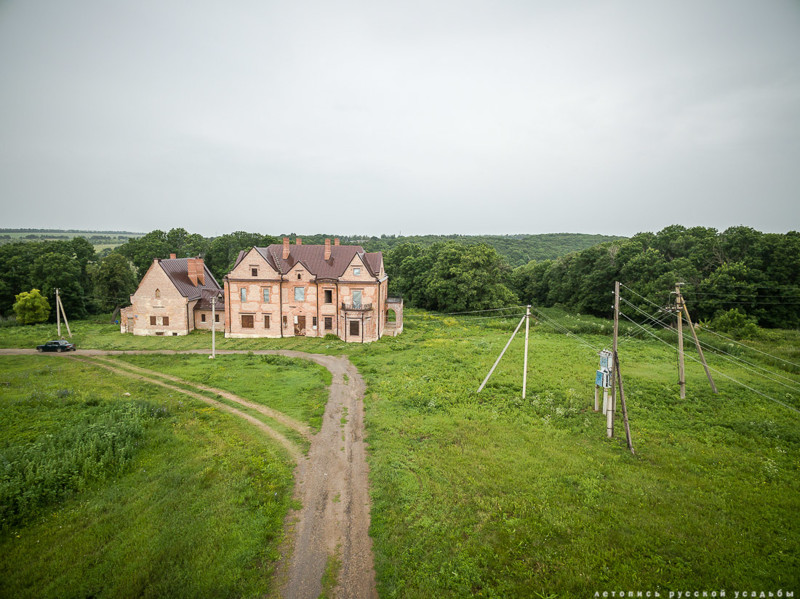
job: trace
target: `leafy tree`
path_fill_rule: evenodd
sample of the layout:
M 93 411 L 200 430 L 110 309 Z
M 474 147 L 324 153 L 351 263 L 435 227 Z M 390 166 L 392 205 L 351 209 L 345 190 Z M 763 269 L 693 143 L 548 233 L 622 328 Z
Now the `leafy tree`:
M 130 294 L 136 290 L 137 284 L 131 264 L 122 254 L 112 253 L 101 261 L 94 273 L 94 289 L 100 306 L 103 310 L 108 311 L 126 303 Z
M 385 262 L 393 293 L 400 292 L 409 305 L 440 311 L 462 311 L 488 309 L 510 305 L 519 301 L 507 285 L 511 270 L 495 249 L 485 244 L 467 246 L 453 241 L 434 243 L 425 250 L 414 244 L 405 244 L 390 251 Z
M 48 252 L 38 257 L 34 262 L 32 272 L 33 279 L 37 282 L 37 287 L 45 291 L 49 295 L 58 287 L 61 291 L 61 300 L 66 313 L 73 318 L 85 318 L 87 315 L 85 291 L 80 282 L 80 268 L 76 261 L 69 256 L 53 252 Z
M 42 296 L 38 289 L 33 289 L 29 292 L 22 292 L 16 296 L 16 301 L 13 306 L 18 322 L 22 324 L 34 324 L 44 322 L 48 319 L 50 308 L 48 300 Z
M 240 251 L 249 249 L 255 246 L 262 247 L 280 242 L 276 237 L 241 231 L 231 233 L 214 238 L 209 244 L 205 256 L 205 263 L 215 277 L 219 280 L 232 269 L 234 263 Z

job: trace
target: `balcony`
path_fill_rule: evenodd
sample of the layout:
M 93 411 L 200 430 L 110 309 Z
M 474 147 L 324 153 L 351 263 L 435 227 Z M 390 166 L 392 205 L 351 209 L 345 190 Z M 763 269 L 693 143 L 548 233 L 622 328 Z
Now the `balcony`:
M 358 311 L 363 312 L 370 311 L 374 308 L 372 303 L 367 303 L 347 304 L 343 302 L 341 305 L 341 309 L 344 311 Z

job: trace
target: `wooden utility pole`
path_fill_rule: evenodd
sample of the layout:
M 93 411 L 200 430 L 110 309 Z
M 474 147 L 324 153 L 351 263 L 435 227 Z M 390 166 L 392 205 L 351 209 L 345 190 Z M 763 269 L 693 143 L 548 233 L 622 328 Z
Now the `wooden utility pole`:
M 614 432 L 614 419 L 616 404 L 616 387 L 614 373 L 617 365 L 612 362 L 611 400 L 606 414 L 607 418 L 607 437 L 612 439 Z M 620 285 L 616 280 L 614 294 L 614 314 L 613 337 L 612 354 L 617 355 L 619 322 L 619 307 Z
M 684 355 L 683 332 L 682 326 L 683 318 L 682 312 L 683 308 L 682 296 L 680 289 L 681 283 L 676 283 L 676 305 L 678 340 L 678 358 L 679 374 L 680 398 L 685 400 L 686 394 Z
M 679 295 L 685 316 L 693 336 L 698 353 L 700 357 L 713 393 L 717 394 L 718 392 L 704 357 L 704 355 L 687 307 L 686 304 L 681 295 Z
M 57 287 L 55 290 L 55 302 L 56 306 L 57 324 L 57 334 L 59 339 L 61 339 L 61 324 L 60 320 L 59 297 L 59 290 Z
M 524 358 L 523 383 L 522 392 L 522 399 L 525 399 L 526 395 L 527 372 L 528 366 L 528 351 L 529 335 L 530 305 L 527 306 L 525 319 L 526 325 L 525 339 Z
M 215 312 L 216 294 L 211 298 L 212 316 L 212 353 L 210 358 L 215 359 L 215 317 L 216 316 Z
M 619 359 L 616 349 L 615 348 L 613 358 L 613 369 L 616 376 L 620 391 L 620 399 L 622 408 L 627 444 L 632 454 L 636 455 L 633 447 L 626 404 L 624 393 L 624 389 L 621 374 Z
M 525 317 L 523 316 L 511 336 L 509 340 L 484 380 L 476 393 L 480 393 L 488 381 L 490 377 L 499 363 L 504 354 L 510 345 L 511 342 L 525 320 Z
M 65 312 L 57 289 L 57 294 L 56 298 L 57 302 L 57 314 L 59 308 L 60 308 L 68 333 L 70 339 L 72 336 L 71 332 Z M 60 325 L 59 327 L 59 338 L 60 336 Z

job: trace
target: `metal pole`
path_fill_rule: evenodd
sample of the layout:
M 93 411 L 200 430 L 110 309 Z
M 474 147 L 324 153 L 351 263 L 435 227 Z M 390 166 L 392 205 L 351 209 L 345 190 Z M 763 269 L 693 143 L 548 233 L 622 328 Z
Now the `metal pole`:
M 529 333 L 530 305 L 527 306 L 525 320 L 526 318 L 526 329 L 525 338 L 524 359 L 523 382 L 522 393 L 522 399 L 525 399 L 526 395 L 527 372 L 528 362 L 528 351 Z
M 683 305 L 684 311 L 688 324 L 693 336 L 695 343 L 712 390 L 714 394 L 718 393 L 717 389 L 709 370 L 698 338 L 687 307 L 684 300 Z
M 686 394 L 685 370 L 684 361 L 684 354 L 683 331 L 682 327 L 683 319 L 682 310 L 683 312 L 683 302 L 680 287 L 681 283 L 676 283 L 677 326 L 678 334 L 678 351 L 679 373 L 680 398 L 685 400 Z
M 59 295 L 59 288 L 55 288 L 55 295 L 56 299 L 55 302 L 56 306 L 57 322 L 57 333 L 59 340 L 61 337 L 61 327 L 60 318 Z
M 607 437 L 612 438 L 614 434 L 614 420 L 616 405 L 616 385 L 613 378 L 616 365 L 612 362 L 611 368 L 612 374 L 611 397 L 608 403 L 606 415 L 607 417 Z M 619 319 L 619 306 L 620 284 L 616 280 L 614 294 L 614 311 L 613 350 L 612 357 L 617 354 Z
M 524 321 L 525 317 L 523 316 L 500 355 L 492 367 L 484 380 L 480 386 L 477 392 L 480 393 L 488 381 L 490 377 L 499 363 L 505 352 Z
M 216 296 L 212 296 L 211 302 L 212 308 L 212 353 L 210 357 L 213 359 L 215 358 L 215 310 Z
M 63 317 L 65 325 L 67 329 L 68 334 L 71 339 L 72 335 L 71 332 L 62 302 L 59 295 L 57 298 L 58 302 L 58 307 L 60 307 L 61 313 Z

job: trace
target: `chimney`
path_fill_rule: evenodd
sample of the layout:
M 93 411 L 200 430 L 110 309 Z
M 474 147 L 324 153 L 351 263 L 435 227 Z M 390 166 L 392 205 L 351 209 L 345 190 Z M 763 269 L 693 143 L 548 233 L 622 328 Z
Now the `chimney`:
M 301 244 L 302 246 L 302 239 L 299 237 L 297 237 L 296 240 L 296 245 L 300 246 Z
M 188 277 L 194 286 L 198 286 L 198 280 L 196 268 L 196 259 L 190 257 L 187 261 L 187 273 Z
M 324 260 L 329 260 L 331 256 L 331 240 L 327 238 L 326 237 L 325 241 Z
M 176 255 L 175 253 L 171 253 L 170 255 L 170 259 L 176 259 Z
M 340 244 L 340 240 L 339 238 L 335 238 L 334 240 L 334 244 L 335 246 L 339 246 Z
M 196 277 L 200 285 L 205 286 L 205 273 L 204 262 L 203 258 L 198 257 L 195 260 Z
M 283 241 L 283 246 L 282 259 L 286 260 L 289 256 L 290 252 L 290 245 L 289 238 L 284 236 Z

